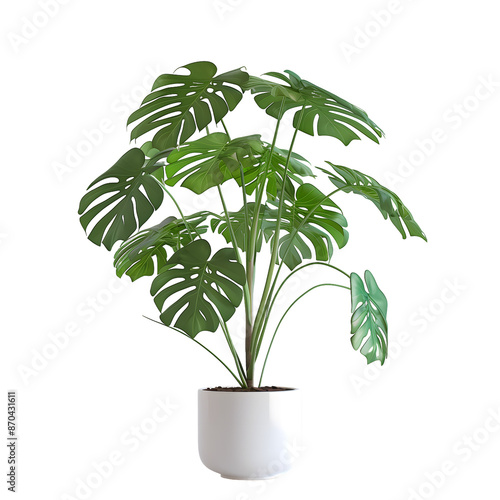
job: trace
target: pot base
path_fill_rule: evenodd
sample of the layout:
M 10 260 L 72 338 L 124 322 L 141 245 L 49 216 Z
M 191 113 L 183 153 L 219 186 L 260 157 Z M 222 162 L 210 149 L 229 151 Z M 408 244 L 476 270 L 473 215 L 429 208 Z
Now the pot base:
M 259 477 L 255 476 L 251 477 L 243 476 L 230 476 L 222 474 L 220 474 L 220 477 L 231 480 L 257 481 L 264 480 L 271 480 L 276 478 L 279 477 L 285 473 L 281 472 L 276 474 L 265 476 Z

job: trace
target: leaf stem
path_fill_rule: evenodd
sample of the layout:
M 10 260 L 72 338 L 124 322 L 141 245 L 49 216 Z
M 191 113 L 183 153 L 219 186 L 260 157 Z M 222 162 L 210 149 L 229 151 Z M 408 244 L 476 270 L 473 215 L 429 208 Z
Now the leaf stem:
M 280 105 L 276 125 L 268 158 L 264 165 L 263 172 L 264 174 L 255 194 L 255 200 L 252 224 L 246 255 L 246 262 L 247 282 L 249 287 L 250 297 L 249 307 L 247 314 L 245 344 L 247 367 L 247 381 L 249 385 L 253 385 L 255 359 L 253 353 L 253 347 L 255 339 L 253 317 L 253 299 L 255 272 L 255 260 L 260 213 L 262 198 L 265 189 L 268 167 L 271 162 L 275 147 L 285 102 L 285 98 L 283 98 Z M 243 184 L 242 189 L 246 189 Z
M 311 266 L 316 265 L 324 266 L 335 270 L 343 274 L 349 279 L 351 275 L 341 269 L 326 262 L 310 262 L 294 269 L 294 270 L 289 273 L 280 285 L 272 298 L 269 309 L 272 309 L 273 305 L 280 291 L 287 281 L 296 273 L 302 270 L 307 267 Z M 276 283 L 273 283 L 272 289 L 274 289 Z
M 196 233 L 197 236 L 201 238 L 201 236 L 196 227 L 192 227 L 188 222 L 181 209 L 180 206 L 174 197 L 166 187 L 165 185 L 157 180 L 158 183 L 171 199 L 175 205 L 186 227 L 186 229 L 189 228 Z M 194 239 L 191 233 L 192 232 L 189 232 L 189 236 L 192 242 Z
M 230 136 L 227 128 L 223 120 L 224 119 L 221 119 L 221 123 L 225 131 L 225 132 L 229 139 L 230 141 Z
M 264 289 L 255 321 L 255 331 L 256 333 L 253 348 L 253 354 L 255 358 L 258 353 L 256 347 L 259 342 L 259 337 L 265 333 L 261 330 L 262 318 L 265 312 L 268 299 L 268 295 L 270 292 L 273 279 L 274 271 L 278 256 L 279 245 L 281 224 L 284 202 L 288 170 L 290 159 L 295 141 L 297 136 L 304 111 L 306 105 L 303 105 L 300 113 L 298 122 L 294 132 L 288 152 L 283 174 L 282 185 L 280 196 L 278 212 L 272 246 L 271 258 L 269 266 Z
M 243 263 L 237 243 L 236 237 L 234 232 L 225 200 L 220 185 L 217 186 L 220 199 L 222 204 L 228 227 L 230 234 L 232 245 L 236 255 L 237 260 L 243 267 Z M 247 305 L 250 299 L 250 294 L 249 287 L 248 283 L 245 283 L 244 288 L 245 307 L 248 309 Z
M 253 364 L 251 354 L 250 346 L 252 331 L 252 312 L 253 308 L 252 304 L 253 282 L 254 277 L 253 272 L 253 263 L 246 260 L 246 282 L 244 286 L 245 324 L 245 355 L 246 377 L 246 382 L 248 386 L 253 387 Z M 239 166 L 242 194 L 245 217 L 245 228 L 243 248 L 247 256 L 250 242 L 250 234 L 249 217 L 246 188 L 244 180 L 244 175 L 242 163 L 238 162 Z M 220 191 L 220 194 L 226 216 L 228 226 L 235 251 L 238 252 L 237 242 L 234 233 L 226 207 Z M 229 140 L 230 136 L 227 127 L 221 118 L 222 125 Z
M 243 387 L 247 387 L 247 384 L 244 369 L 238 354 L 234 345 L 231 338 L 226 322 L 220 316 L 219 320 L 225 337 L 228 345 L 230 349 L 236 364 L 237 369 L 241 379 Z
M 281 290 L 287 281 L 296 273 L 302 270 L 307 267 L 315 265 L 319 265 L 327 267 L 335 270 L 341 273 L 350 279 L 350 275 L 341 269 L 328 263 L 324 262 L 311 262 L 296 268 L 286 276 L 286 277 L 282 282 L 273 296 L 274 289 L 276 285 L 276 280 L 271 288 L 271 292 L 268 301 L 269 303 L 266 307 L 266 313 L 264 317 L 263 322 L 262 331 L 265 332 L 266 330 L 270 315 L 270 311 L 272 311 L 275 302 Z M 260 336 L 257 346 L 257 354 L 259 353 L 263 338 L 264 334 Z
M 264 324 L 260 329 L 263 336 L 265 329 L 272 305 L 270 305 L 270 301 L 286 257 L 295 236 L 318 207 L 327 199 L 336 193 L 343 190 L 343 188 L 339 188 L 326 195 L 308 213 L 301 222 L 291 233 L 291 237 L 286 248 L 279 265 L 266 301 L 264 312 Z M 255 355 L 257 356 L 262 342 L 262 338 L 260 338 L 256 350 Z M 306 265 L 311 265 L 315 264 L 322 265 L 326 265 L 326 263 L 318 262 L 314 262 Z M 350 275 L 337 268 L 336 269 L 349 277 Z
M 204 345 L 181 330 L 171 326 L 166 325 L 163 323 L 143 315 L 143 317 L 151 321 L 159 324 L 163 326 L 171 329 L 179 333 L 193 341 L 204 349 L 208 352 L 214 357 L 225 367 L 238 383 L 240 386 L 244 387 L 242 382 L 236 375 L 228 366 L 228 365 L 223 361 L 214 353 Z
M 259 387 L 261 386 L 264 373 L 269 355 L 272 346 L 278 330 L 287 314 L 294 305 L 303 297 L 308 293 L 317 288 L 325 286 L 331 286 L 345 288 L 349 290 L 350 288 L 343 285 L 328 283 L 323 283 L 314 286 L 303 293 L 297 298 L 293 301 L 291 305 L 287 308 L 285 312 L 282 316 L 276 327 L 270 343 L 267 351 L 265 359 L 263 365 L 259 382 Z

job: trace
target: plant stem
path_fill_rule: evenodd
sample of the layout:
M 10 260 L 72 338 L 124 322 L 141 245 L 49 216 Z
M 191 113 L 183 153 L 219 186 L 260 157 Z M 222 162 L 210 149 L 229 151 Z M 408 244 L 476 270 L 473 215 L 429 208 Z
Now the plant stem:
M 197 228 L 191 228 L 184 215 L 182 210 L 176 200 L 163 183 L 157 181 L 164 191 L 171 199 L 175 205 L 186 227 L 187 228 L 185 229 L 190 228 L 197 234 L 197 236 L 201 238 L 201 235 L 198 233 Z M 190 232 L 189 235 L 192 242 L 193 238 Z
M 273 308 L 275 302 L 281 290 L 287 281 L 296 273 L 302 270 L 307 267 L 315 265 L 319 265 L 328 267 L 337 271 L 350 278 L 350 275 L 341 269 L 328 263 L 324 262 L 312 262 L 296 268 L 291 272 L 286 277 L 282 282 L 273 296 L 274 289 L 276 285 L 277 274 L 269 295 L 268 304 L 266 307 L 266 313 L 264 317 L 263 322 L 262 331 L 265 332 L 266 330 L 270 315 L 270 312 Z M 259 353 L 263 338 L 263 335 L 261 335 L 258 342 L 256 349 L 257 356 Z
M 263 376 L 269 355 L 272 346 L 276 335 L 279 328 L 286 315 L 295 304 L 299 300 L 308 293 L 317 288 L 325 286 L 331 286 L 344 288 L 350 290 L 350 288 L 342 285 L 329 283 L 323 283 L 315 286 L 309 289 L 292 302 L 292 304 L 288 307 L 278 323 L 273 335 L 269 346 L 266 355 L 263 365 L 259 382 L 259 388 L 261 385 Z
M 256 358 L 257 353 L 255 349 L 260 337 L 264 332 L 261 330 L 262 318 L 265 312 L 268 295 L 270 291 L 274 273 L 274 270 L 278 256 L 279 245 L 281 224 L 284 202 L 287 178 L 288 168 L 292 151 L 299 129 L 305 107 L 305 104 L 301 110 L 298 122 L 294 132 L 288 152 L 283 174 L 282 185 L 280 196 L 278 212 L 275 229 L 274 237 L 272 247 L 271 258 L 266 279 L 265 286 L 255 321 L 255 327 L 256 334 L 253 347 L 254 351 L 253 353 Z
M 343 190 L 345 188 L 338 188 L 323 197 L 308 213 L 297 227 L 292 231 L 290 240 L 283 254 L 271 287 L 264 306 L 263 315 L 264 320 L 259 319 L 259 337 L 263 337 L 267 323 L 267 319 L 271 311 L 270 301 L 286 257 L 296 234 L 297 234 L 317 208 L 327 199 L 336 193 Z M 255 358 L 258 354 L 262 342 L 262 338 L 260 338 L 255 349 Z M 309 265 L 318 264 L 326 265 L 326 263 L 318 263 L 307 264 Z M 337 268 L 335 268 L 347 276 L 349 275 Z
M 252 350 L 254 342 L 253 311 L 253 300 L 255 269 L 255 260 L 257 241 L 261 204 L 266 182 L 268 167 L 271 162 L 275 147 L 282 115 L 285 99 L 284 97 L 281 102 L 276 125 L 268 158 L 264 165 L 262 179 L 258 186 L 256 194 L 252 224 L 246 255 L 246 264 L 247 282 L 249 289 L 249 302 L 247 311 L 247 315 L 245 339 L 245 345 L 247 369 L 247 382 L 252 388 L 254 384 L 254 370 L 255 360 Z M 241 189 L 245 189 L 244 182 Z
M 247 387 L 246 379 L 244 370 L 241 361 L 232 341 L 231 337 L 228 330 L 227 325 L 221 318 L 219 318 L 222 330 L 223 330 L 226 340 L 235 361 L 237 368 L 239 374 L 242 382 L 243 387 Z
M 245 373 L 239 357 L 233 343 L 226 323 L 220 317 L 220 324 L 225 336 L 226 340 L 235 360 L 240 376 L 243 382 L 243 386 L 248 387 L 248 377 Z M 217 185 L 219 195 L 222 205 L 231 239 L 232 245 L 238 262 L 243 266 L 243 264 L 230 218 L 226 203 L 220 185 Z M 244 294 L 244 299 L 246 315 L 246 319 L 248 322 L 248 315 L 251 310 L 251 304 L 249 284 L 246 282 L 243 288 Z M 223 127 L 228 138 L 230 140 L 229 132 L 223 120 L 221 120 Z M 246 208 L 246 193 L 244 192 L 245 210 Z M 246 361 L 248 374 L 248 358 Z M 253 380 L 250 381 L 252 388 L 253 386 Z M 207 126 L 207 133 L 209 132 Z
M 227 128 L 223 120 L 221 118 L 221 123 L 229 140 L 230 140 L 230 136 Z
M 243 265 L 236 239 L 227 208 L 220 186 L 217 186 L 219 194 L 223 207 L 232 243 L 236 256 L 238 262 Z M 250 288 L 247 277 L 247 281 L 243 288 L 244 296 L 246 328 L 248 328 L 249 322 L 251 325 L 251 301 Z M 251 359 L 249 359 L 249 353 L 246 347 L 247 340 L 245 340 L 245 351 L 246 357 L 245 361 L 246 365 L 246 383 L 251 387 L 253 387 L 253 380 L 248 378 L 248 371 L 251 364 Z
M 244 209 L 245 219 L 245 238 L 243 247 L 245 252 L 247 251 L 249 236 L 249 217 L 247 197 L 246 188 L 245 190 L 244 173 L 243 168 L 241 162 L 239 162 L 240 179 L 242 191 L 242 196 Z M 223 119 L 221 119 L 221 123 L 229 140 L 231 140 L 230 135 L 226 126 Z
M 187 334 L 181 330 L 171 326 L 166 325 L 163 323 L 143 315 L 143 317 L 151 321 L 159 324 L 163 326 L 171 329 L 179 333 L 193 341 L 204 349 L 208 352 L 214 357 L 225 367 L 238 383 L 242 387 L 244 387 L 243 383 L 229 367 L 218 356 L 205 346 L 194 338 L 191 337 Z
M 245 252 L 247 252 L 250 235 L 249 214 L 248 207 L 246 190 L 244 176 L 243 168 L 240 162 L 239 166 L 240 174 L 240 180 L 242 188 L 242 192 L 244 211 L 245 229 L 243 246 Z
M 245 359 L 247 376 L 246 381 L 249 387 L 254 387 L 253 372 L 253 361 L 251 348 L 253 331 L 252 314 L 253 303 L 252 302 L 252 294 L 250 293 L 248 305 L 246 305 L 245 326 Z M 246 271 L 247 275 L 247 283 L 251 283 L 251 289 L 253 292 L 254 266 L 253 261 L 247 262 L 247 267 Z
M 225 215 L 233 246 L 238 263 L 243 265 L 236 239 L 227 208 L 220 185 L 217 186 L 217 187 Z M 233 354 L 240 374 L 243 380 L 248 379 L 248 375 L 245 376 L 243 368 L 240 360 L 233 343 L 226 324 L 221 317 L 220 319 L 222 328 L 224 332 L 226 340 Z M 248 283 L 246 283 L 243 288 L 244 295 L 245 309 L 248 310 L 248 305 L 250 298 Z M 245 387 L 248 383 L 248 380 L 245 384 Z
M 253 263 L 247 260 L 245 292 L 245 355 L 246 379 L 246 383 L 249 387 L 253 387 L 254 383 L 252 373 L 252 360 L 250 347 L 251 343 L 253 325 L 252 324 L 252 302 L 253 282 L 254 278 L 253 271 Z M 245 222 L 244 249 L 248 256 L 249 243 L 250 239 L 249 216 L 246 189 L 244 178 L 243 166 L 239 162 L 240 177 L 245 217 Z M 236 239 L 223 201 L 224 210 L 226 214 L 227 221 L 231 236 L 232 241 L 236 244 Z M 222 125 L 229 140 L 231 139 L 227 128 L 223 120 L 221 120 Z
M 229 214 L 222 191 L 220 185 L 217 185 L 219 195 L 223 208 L 231 239 L 231 242 L 236 255 L 236 257 L 239 263 L 242 264 L 241 256 L 239 250 L 236 239 L 235 234 L 233 230 Z
M 268 308 L 268 310 L 272 309 L 275 301 L 280 291 L 285 284 L 291 276 L 307 267 L 311 266 L 316 265 L 324 266 L 335 270 L 350 278 L 349 274 L 341 269 L 326 262 L 310 262 L 294 269 L 294 270 L 290 272 L 282 282 L 273 297 L 273 292 L 275 287 L 277 283 L 278 273 L 275 278 L 275 279 L 271 288 L 271 292 L 269 296 L 270 303 Z

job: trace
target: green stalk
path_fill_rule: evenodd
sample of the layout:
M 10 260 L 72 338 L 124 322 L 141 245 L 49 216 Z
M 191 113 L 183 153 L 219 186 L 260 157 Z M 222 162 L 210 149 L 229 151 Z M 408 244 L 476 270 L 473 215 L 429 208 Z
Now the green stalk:
M 243 366 L 232 341 L 226 322 L 221 318 L 219 318 L 221 326 L 225 336 L 226 341 L 231 351 L 236 363 L 238 371 L 243 382 L 244 387 L 248 386 L 246 381 L 247 377 L 244 372 Z M 220 185 L 217 186 L 219 196 L 222 204 L 231 239 L 232 245 L 238 262 L 243 265 L 239 250 L 227 207 Z M 250 292 L 248 283 L 246 283 L 243 288 L 244 292 L 244 297 L 245 309 L 248 315 L 250 300 Z M 221 121 L 229 141 L 230 137 L 226 126 L 222 120 Z M 209 133 L 208 126 L 207 128 L 207 133 Z
M 220 186 L 217 186 L 230 234 L 233 247 L 235 251 L 238 262 L 243 265 L 236 239 L 222 191 Z M 244 293 L 245 315 L 246 329 L 251 323 L 252 309 L 251 288 L 250 282 L 247 280 L 244 286 Z M 241 164 L 239 165 L 242 182 L 243 202 L 244 202 L 246 227 L 248 227 L 248 212 L 243 170 Z M 245 379 L 248 386 L 253 387 L 253 380 L 247 376 L 251 365 L 251 359 L 249 356 L 249 352 L 245 347 L 245 353 L 246 375 Z M 223 126 L 227 136 L 230 139 L 229 133 L 224 122 L 221 120 Z
M 249 226 L 249 219 L 247 197 L 246 190 L 244 187 L 244 175 L 243 168 L 240 162 L 238 162 L 239 164 L 240 177 L 241 181 L 242 193 L 243 203 L 245 216 L 245 220 L 246 228 L 250 227 Z M 229 140 L 231 140 L 228 130 L 223 120 L 221 118 L 221 123 Z M 246 231 L 245 238 L 244 247 L 246 252 L 248 240 L 248 231 Z M 231 234 L 233 231 L 231 228 L 230 230 Z M 227 214 L 227 210 L 225 209 L 226 214 Z M 222 196 L 220 193 L 221 198 L 222 200 Z M 227 218 L 229 217 L 226 215 Z M 224 207 L 224 201 L 223 204 Z M 228 223 L 229 226 L 229 220 Z
M 230 140 L 230 136 L 227 128 L 223 120 L 221 118 L 221 123 L 229 140 Z M 208 130 L 208 127 L 207 128 Z
M 243 387 L 248 387 L 242 363 L 232 341 L 231 337 L 228 330 L 227 325 L 220 317 L 219 319 L 220 323 L 228 345 L 235 361 L 238 372 L 242 381 Z
M 187 228 L 191 227 L 188 223 L 186 218 L 183 213 L 183 212 L 178 203 L 174 197 L 169 191 L 164 184 L 159 181 L 155 178 L 164 191 L 171 199 L 175 205 L 186 227 Z M 197 234 L 197 236 L 201 238 L 201 236 L 198 232 L 196 228 L 192 227 L 194 228 L 190 228 Z M 191 233 L 189 234 L 191 241 L 193 241 L 193 237 L 192 237 Z
M 220 185 L 217 185 L 219 195 L 222 205 L 231 238 L 231 242 L 236 255 L 236 257 L 239 263 L 242 264 L 241 256 L 239 250 L 234 232 L 225 200 Z
M 257 188 L 254 210 L 252 225 L 246 253 L 246 263 L 247 283 L 249 287 L 250 296 L 249 305 L 247 312 L 245 340 L 245 346 L 247 370 L 247 382 L 250 388 L 254 386 L 254 371 L 255 359 L 253 355 L 252 349 L 254 342 L 253 309 L 253 300 L 255 269 L 255 262 L 257 239 L 262 198 L 265 188 L 265 184 L 269 165 L 272 159 L 280 125 L 285 99 L 283 97 L 278 114 L 277 122 L 270 150 L 268 159 L 264 166 L 262 179 Z M 241 189 L 245 190 L 244 182 Z
M 293 239 L 298 232 L 304 225 L 317 208 L 327 199 L 336 193 L 343 190 L 345 188 L 339 188 L 326 195 L 313 207 L 297 227 L 292 231 L 290 240 L 286 248 L 278 268 L 268 295 L 266 301 L 263 314 L 265 320 L 259 320 L 259 328 L 263 335 L 265 331 L 265 325 L 267 325 L 267 319 L 271 311 L 270 301 L 286 257 L 293 241 Z M 257 356 L 262 342 L 262 338 L 260 338 L 255 349 L 255 356 Z M 347 276 L 349 276 L 346 272 L 337 269 L 342 272 Z M 261 327 L 262 321 L 265 321 L 264 326 Z M 317 263 L 321 265 L 325 263 Z
M 253 348 L 253 354 L 255 358 L 257 354 L 255 349 L 260 337 L 264 333 L 261 329 L 262 317 L 265 312 L 268 295 L 270 291 L 276 263 L 278 255 L 281 223 L 285 194 L 286 184 L 288 176 L 287 176 L 290 159 L 293 148 L 299 129 L 305 107 L 305 104 L 301 110 L 298 123 L 295 129 L 287 155 L 282 182 L 282 187 L 280 195 L 279 205 L 273 242 L 271 256 L 271 260 L 269 266 L 264 289 L 255 322 L 255 329 L 256 333 Z
M 240 162 L 239 166 L 240 174 L 240 178 L 242 189 L 243 204 L 244 208 L 245 223 L 244 246 L 245 252 L 247 252 L 250 233 L 249 222 L 249 215 L 246 190 L 245 184 L 243 168 Z
M 268 166 L 272 160 L 272 157 L 276 143 L 277 137 L 282 116 L 282 111 L 285 99 L 283 97 L 278 115 L 277 122 L 268 158 L 263 170 L 264 174 L 262 180 L 257 189 L 256 195 L 255 206 L 248 252 L 247 253 L 247 264 L 249 260 L 255 261 L 256 245 L 257 233 L 262 197 L 264 192 Z
M 247 375 L 246 380 L 248 387 L 253 387 L 253 377 L 247 374 L 252 373 L 252 362 L 251 351 L 249 347 L 249 342 L 251 341 L 252 321 L 252 302 L 253 280 L 253 263 L 247 263 L 246 273 L 247 278 L 244 290 L 245 290 L 245 362 Z M 243 168 L 240 162 L 239 164 L 240 178 L 245 218 L 245 224 L 244 247 L 246 254 L 248 252 L 250 236 L 248 204 Z M 236 243 L 236 239 L 233 230 L 230 225 L 229 216 L 226 215 L 232 240 Z M 221 120 L 225 132 L 230 140 L 230 136 L 228 130 L 223 120 Z
M 349 274 L 337 267 L 325 262 L 312 262 L 296 268 L 282 281 L 275 294 L 273 296 L 273 291 L 275 287 L 275 283 L 273 283 L 269 297 L 270 302 L 266 309 L 266 313 L 264 317 L 262 331 L 265 332 L 267 328 L 267 326 L 270 316 L 270 312 L 273 308 L 275 302 L 281 290 L 287 281 L 296 273 L 302 270 L 307 267 L 315 265 L 319 265 L 328 267 L 333 269 L 343 274 L 347 277 L 350 278 Z M 262 342 L 264 336 L 261 335 L 258 342 L 256 350 L 257 354 L 259 353 Z
M 243 264 L 237 243 L 233 228 L 231 222 L 230 218 L 220 185 L 217 186 L 220 199 L 222 204 L 231 238 L 232 245 L 236 255 L 237 260 L 243 267 Z M 245 306 L 247 310 L 247 305 L 250 299 L 250 296 L 248 282 L 244 286 L 244 290 Z
M 329 283 L 322 283 L 324 284 L 319 284 L 309 289 L 292 302 L 292 304 L 288 307 L 278 323 L 273 335 L 269 346 L 266 355 L 263 365 L 259 382 L 259 387 L 261 386 L 264 373 L 269 355 L 270 351 L 278 330 L 282 322 L 287 314 L 294 305 L 299 300 L 308 293 L 317 288 L 324 286 L 331 286 L 344 288 L 350 290 L 350 288 L 342 285 Z
M 204 349 L 208 352 L 214 357 L 225 367 L 238 383 L 242 387 L 244 387 L 243 383 L 227 365 L 224 361 L 223 361 L 214 353 L 204 345 L 181 330 L 177 328 L 170 326 L 166 325 L 159 321 L 153 319 L 146 316 L 142 316 L 149 320 L 171 329 L 179 333 L 193 341 Z

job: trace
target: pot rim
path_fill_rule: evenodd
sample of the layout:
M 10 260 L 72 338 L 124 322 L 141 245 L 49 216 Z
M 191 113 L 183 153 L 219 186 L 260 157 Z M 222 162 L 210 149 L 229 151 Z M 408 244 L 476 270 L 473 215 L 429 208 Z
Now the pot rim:
M 299 388 L 289 387 L 282 387 L 283 390 L 263 391 L 231 391 L 217 390 L 219 391 L 210 390 L 207 388 L 198 388 L 198 392 L 210 393 L 225 394 L 262 394 L 267 395 L 279 393 L 286 393 L 290 392 L 291 393 L 296 392 L 301 390 Z

